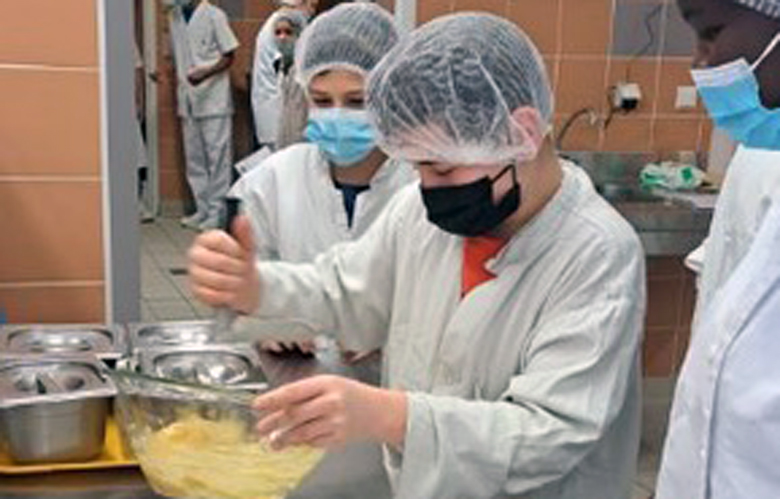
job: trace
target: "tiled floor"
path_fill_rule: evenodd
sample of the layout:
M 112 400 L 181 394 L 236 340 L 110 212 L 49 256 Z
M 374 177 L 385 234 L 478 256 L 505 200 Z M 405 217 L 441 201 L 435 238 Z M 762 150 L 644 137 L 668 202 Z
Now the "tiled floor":
M 197 233 L 180 227 L 176 218 L 158 218 L 155 222 L 142 225 L 141 278 L 141 305 L 142 321 L 147 322 L 167 320 L 181 320 L 207 318 L 213 314 L 212 310 L 194 300 L 187 286 L 186 267 L 186 252 Z
M 181 228 L 177 218 L 159 218 L 155 222 L 142 225 L 142 251 L 141 256 L 142 278 L 142 320 L 146 322 L 172 320 L 204 319 L 212 316 L 213 311 L 195 300 L 187 287 L 186 268 L 186 253 L 197 233 Z M 634 486 L 632 499 L 647 499 L 654 489 L 657 472 L 659 450 L 662 443 L 669 403 L 673 386 L 671 380 L 646 380 L 644 390 L 643 438 L 638 477 Z

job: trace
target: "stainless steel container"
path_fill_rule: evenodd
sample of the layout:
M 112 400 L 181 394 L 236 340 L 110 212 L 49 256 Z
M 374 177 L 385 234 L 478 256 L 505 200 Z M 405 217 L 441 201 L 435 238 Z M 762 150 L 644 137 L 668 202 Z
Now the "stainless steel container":
M 64 462 L 89 460 L 99 455 L 103 447 L 105 427 L 110 401 L 117 391 L 105 373 L 105 368 L 93 354 L 73 354 L 41 357 L 40 355 L 0 356 L 0 432 L 5 438 L 4 445 L 12 460 L 19 463 Z
M 213 332 L 213 321 L 172 321 L 159 323 L 133 323 L 128 325 L 130 345 L 133 353 L 146 349 L 167 346 L 198 345 L 208 343 L 211 339 Z
M 127 343 L 126 332 L 122 327 L 93 324 L 72 324 L 42 325 L 26 324 L 22 325 L 9 325 L 0 327 L 0 354 L 55 354 L 92 353 L 100 359 L 106 361 L 115 361 L 127 354 Z
M 260 390 L 267 388 L 267 379 L 263 371 L 256 351 L 250 345 L 236 344 L 206 344 L 204 345 L 192 345 L 150 348 L 137 352 L 138 369 L 141 373 L 150 376 L 184 382 Z

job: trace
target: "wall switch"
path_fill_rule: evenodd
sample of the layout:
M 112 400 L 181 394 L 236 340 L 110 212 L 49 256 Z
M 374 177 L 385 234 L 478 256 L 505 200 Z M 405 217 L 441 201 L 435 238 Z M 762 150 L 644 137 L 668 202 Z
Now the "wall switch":
M 695 86 L 678 86 L 676 99 L 675 108 L 679 110 L 690 109 L 696 108 L 698 103 L 698 94 Z

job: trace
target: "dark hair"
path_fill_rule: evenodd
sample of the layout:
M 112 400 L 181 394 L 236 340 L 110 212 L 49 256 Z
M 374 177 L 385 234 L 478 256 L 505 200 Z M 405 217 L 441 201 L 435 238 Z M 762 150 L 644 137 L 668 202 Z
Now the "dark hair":
M 313 18 L 341 4 L 346 3 L 352 3 L 353 0 L 320 0 L 314 13 Z

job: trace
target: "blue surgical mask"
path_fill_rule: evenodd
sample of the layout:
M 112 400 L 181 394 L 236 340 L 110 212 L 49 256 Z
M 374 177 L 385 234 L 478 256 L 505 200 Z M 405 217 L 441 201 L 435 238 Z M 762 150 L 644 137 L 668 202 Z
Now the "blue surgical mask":
M 345 167 L 356 166 L 372 152 L 376 144 L 376 133 L 365 110 L 352 110 L 340 108 L 331 108 L 325 109 L 315 108 L 310 110 L 307 128 L 305 134 L 308 141 L 316 144 L 330 162 L 339 167 Z
M 780 33 L 778 33 L 759 58 L 751 65 L 744 58 L 713 68 L 692 70 L 691 74 L 706 107 L 716 126 L 724 130 L 735 140 L 748 147 L 761 149 L 780 150 L 780 109 L 772 110 L 765 107 L 761 101 L 759 83 L 755 74 L 757 68 L 780 42 Z

